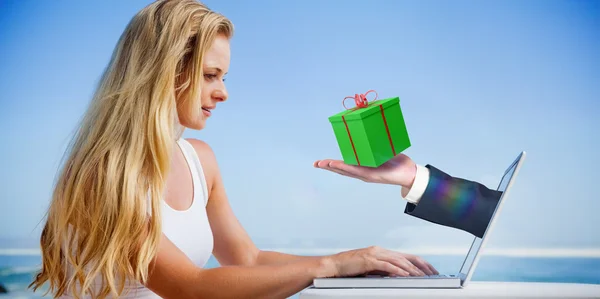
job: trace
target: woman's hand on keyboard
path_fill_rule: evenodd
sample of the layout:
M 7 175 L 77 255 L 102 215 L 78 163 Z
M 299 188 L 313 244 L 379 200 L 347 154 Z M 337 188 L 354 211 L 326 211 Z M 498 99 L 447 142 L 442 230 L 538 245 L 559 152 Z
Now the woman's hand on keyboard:
M 361 275 L 371 272 L 380 272 L 389 273 L 390 276 L 420 276 L 437 274 L 437 271 L 427 262 L 420 257 L 389 250 L 375 246 L 366 248 L 353 250 L 343 252 L 330 256 L 333 262 L 335 269 L 334 273 L 336 277 L 345 277 Z

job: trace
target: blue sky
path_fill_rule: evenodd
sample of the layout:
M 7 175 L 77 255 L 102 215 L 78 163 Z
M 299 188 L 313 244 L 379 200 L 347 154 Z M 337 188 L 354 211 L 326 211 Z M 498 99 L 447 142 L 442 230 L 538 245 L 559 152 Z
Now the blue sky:
M 599 221 L 600 201 L 595 189 L 598 175 L 600 75 L 600 1 L 315 1 L 306 1 L 205 1 L 211 8 L 227 15 L 236 26 L 230 71 L 227 80 L 229 101 L 219 106 L 203 131 L 187 131 L 185 136 L 205 140 L 215 149 L 234 211 L 257 243 L 281 247 L 358 247 L 376 244 L 391 247 L 446 247 L 467 245 L 470 238 L 466 233 L 434 225 L 403 214 L 405 202 L 396 187 L 369 184 L 312 168 L 314 159 L 341 158 L 328 118 L 344 109 L 341 102 L 345 96 L 375 88 L 381 98 L 399 96 L 413 146 L 404 152 L 418 163 L 434 165 L 452 175 L 479 181 L 494 188 L 507 165 L 524 149 L 529 154 L 490 241 L 490 246 L 517 248 L 600 248 Z M 0 238 L 36 238 L 46 209 L 56 169 L 71 132 L 84 111 L 96 83 L 111 54 L 116 41 L 131 17 L 150 1 L 11 1 L 0 1 L 0 183 Z

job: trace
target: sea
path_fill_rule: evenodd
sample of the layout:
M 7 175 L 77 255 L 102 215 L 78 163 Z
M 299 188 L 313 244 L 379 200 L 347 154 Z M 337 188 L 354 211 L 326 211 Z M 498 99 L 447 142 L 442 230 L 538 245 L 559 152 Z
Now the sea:
M 473 281 L 499 281 L 522 282 L 552 282 L 600 284 L 600 257 L 532 257 L 483 255 L 473 275 Z M 0 284 L 8 290 L 8 294 L 0 294 L 0 299 L 9 298 L 50 298 L 50 296 L 44 297 L 42 290 L 34 293 L 27 288 L 39 266 L 42 258 L 36 254 L 26 254 L 22 255 L 12 253 L 0 255 Z M 421 255 L 442 273 L 454 274 L 458 272 L 464 259 L 462 255 Z M 219 267 L 219 263 L 212 257 L 204 268 Z M 290 298 L 298 299 L 298 293 Z

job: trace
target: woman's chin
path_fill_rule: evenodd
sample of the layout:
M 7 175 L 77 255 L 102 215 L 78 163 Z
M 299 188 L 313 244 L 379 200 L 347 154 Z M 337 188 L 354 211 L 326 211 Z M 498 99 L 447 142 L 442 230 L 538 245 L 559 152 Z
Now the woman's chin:
M 202 122 L 195 123 L 193 127 L 191 127 L 192 129 L 197 130 L 201 130 L 205 128 L 205 121 L 200 121 Z
M 195 120 L 191 122 L 188 122 L 184 124 L 181 124 L 185 127 L 189 129 L 195 130 L 199 130 L 204 129 L 206 124 L 206 120 L 202 118 L 202 119 Z

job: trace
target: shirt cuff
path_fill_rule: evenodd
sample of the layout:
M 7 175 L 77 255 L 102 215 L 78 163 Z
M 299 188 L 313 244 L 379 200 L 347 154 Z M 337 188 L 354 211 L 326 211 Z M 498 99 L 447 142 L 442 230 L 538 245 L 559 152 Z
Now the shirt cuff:
M 429 169 L 423 166 L 416 164 L 416 173 L 414 181 L 412 186 L 410 190 L 402 186 L 402 194 L 405 199 L 409 202 L 413 204 L 417 204 L 421 198 L 425 191 L 429 181 Z

